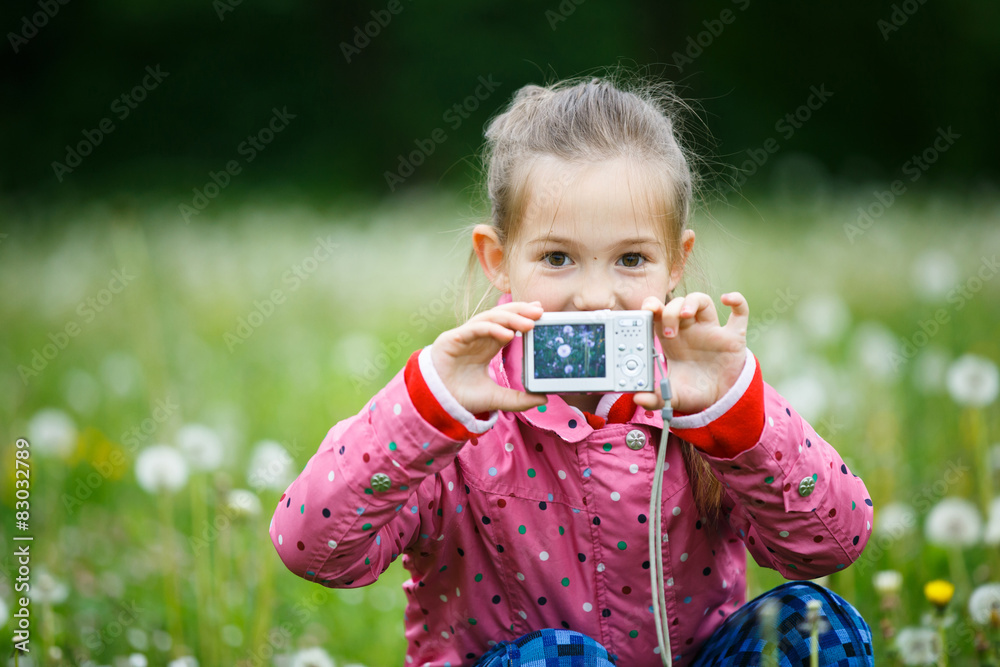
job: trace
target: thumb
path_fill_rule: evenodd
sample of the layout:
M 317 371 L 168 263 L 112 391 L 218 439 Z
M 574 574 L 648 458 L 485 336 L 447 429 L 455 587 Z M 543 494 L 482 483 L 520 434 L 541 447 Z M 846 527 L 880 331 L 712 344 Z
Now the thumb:
M 491 401 L 494 405 L 494 409 L 511 412 L 520 412 L 543 405 L 547 403 L 547 396 L 543 394 L 537 394 L 525 392 L 507 388 L 503 388 L 498 386 L 491 397 Z

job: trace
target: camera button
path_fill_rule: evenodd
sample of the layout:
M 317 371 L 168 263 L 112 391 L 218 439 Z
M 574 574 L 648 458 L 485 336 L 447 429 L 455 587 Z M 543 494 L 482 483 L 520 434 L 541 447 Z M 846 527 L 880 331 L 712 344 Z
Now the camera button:
M 637 352 L 638 351 L 642 352 L 645 348 L 643 343 L 638 343 L 635 348 Z
M 618 346 L 618 350 L 620 351 L 624 351 L 627 349 L 625 344 L 621 343 Z
M 646 436 L 644 432 L 635 428 L 626 435 L 626 445 L 633 450 L 638 450 L 643 448 L 646 443 Z

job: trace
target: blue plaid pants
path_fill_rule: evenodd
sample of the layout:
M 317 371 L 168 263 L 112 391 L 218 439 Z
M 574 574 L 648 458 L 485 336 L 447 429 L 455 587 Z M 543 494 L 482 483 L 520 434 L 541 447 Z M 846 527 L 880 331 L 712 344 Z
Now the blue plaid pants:
M 835 593 L 811 582 L 788 582 L 768 591 L 741 607 L 720 626 L 699 650 L 690 667 L 738 667 L 759 665 L 765 642 L 759 631 L 758 612 L 764 601 L 772 600 L 778 603 L 777 625 L 778 663 L 781 667 L 797 667 L 810 664 L 810 628 L 806 625 L 807 601 L 820 600 L 819 665 L 845 667 L 874 666 L 871 629 L 854 607 Z M 617 656 L 609 655 L 603 646 L 589 637 L 574 631 L 558 629 L 543 629 L 525 635 L 513 641 L 499 642 L 476 663 L 477 667 L 607 667 L 617 665 Z M 675 653 L 675 660 L 683 657 Z

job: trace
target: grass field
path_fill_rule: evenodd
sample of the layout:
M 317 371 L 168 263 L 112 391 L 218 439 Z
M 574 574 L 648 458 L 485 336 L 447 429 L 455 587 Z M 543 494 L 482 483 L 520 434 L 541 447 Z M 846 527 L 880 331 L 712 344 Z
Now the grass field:
M 302 468 L 332 425 L 354 412 L 403 365 L 409 353 L 455 323 L 455 305 L 463 300 L 471 218 L 463 199 L 413 197 L 380 207 L 318 210 L 261 202 L 206 213 L 184 226 L 173 203 L 126 201 L 32 213 L 7 211 L 0 235 L 0 322 L 0 414 L 4 553 L 0 561 L 0 661 L 6 664 L 19 610 L 14 536 L 31 535 L 31 651 L 20 665 L 157 665 L 191 654 L 205 665 L 323 665 L 327 653 L 339 664 L 401 665 L 404 568 L 395 565 L 375 586 L 356 590 L 329 590 L 290 575 L 279 560 L 266 533 L 271 512 L 286 483 Z M 1000 581 L 999 512 L 986 507 L 1000 492 L 1000 412 L 993 383 L 1000 354 L 1000 201 L 900 200 L 879 216 L 859 220 L 858 210 L 873 201 L 862 194 L 806 204 L 777 200 L 717 208 L 695 220 L 697 264 L 686 287 L 718 295 L 738 288 L 751 303 L 750 347 L 759 357 L 764 374 L 842 455 L 868 486 L 877 511 L 874 537 L 860 562 L 824 582 L 859 607 L 876 633 L 877 664 L 893 664 L 890 644 L 882 639 L 881 618 L 897 630 L 950 620 L 944 631 L 951 665 L 982 665 L 975 644 L 999 635 L 970 616 L 967 603 L 973 588 Z M 30 469 L 28 531 L 16 526 L 16 452 Z M 958 587 L 944 615 L 932 614 L 923 586 L 933 579 L 946 579 Z M 903 575 L 897 598 L 876 592 L 872 577 L 888 569 Z M 749 596 L 781 582 L 777 573 L 750 567 Z M 940 520 L 950 498 L 964 498 L 969 504 Z

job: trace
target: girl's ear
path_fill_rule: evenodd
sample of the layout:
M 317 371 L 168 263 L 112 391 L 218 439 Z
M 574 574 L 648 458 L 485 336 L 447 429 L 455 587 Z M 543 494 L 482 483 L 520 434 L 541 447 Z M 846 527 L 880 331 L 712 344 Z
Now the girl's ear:
M 682 279 L 686 262 L 693 248 L 695 240 L 695 233 L 692 229 L 687 229 L 682 232 L 680 254 L 671 269 L 670 274 L 670 283 L 668 293 L 672 292 Z
M 493 227 L 485 224 L 478 224 L 473 231 L 473 244 L 475 253 L 486 276 L 497 289 L 507 294 L 510 290 L 509 278 L 504 267 L 504 249 Z

